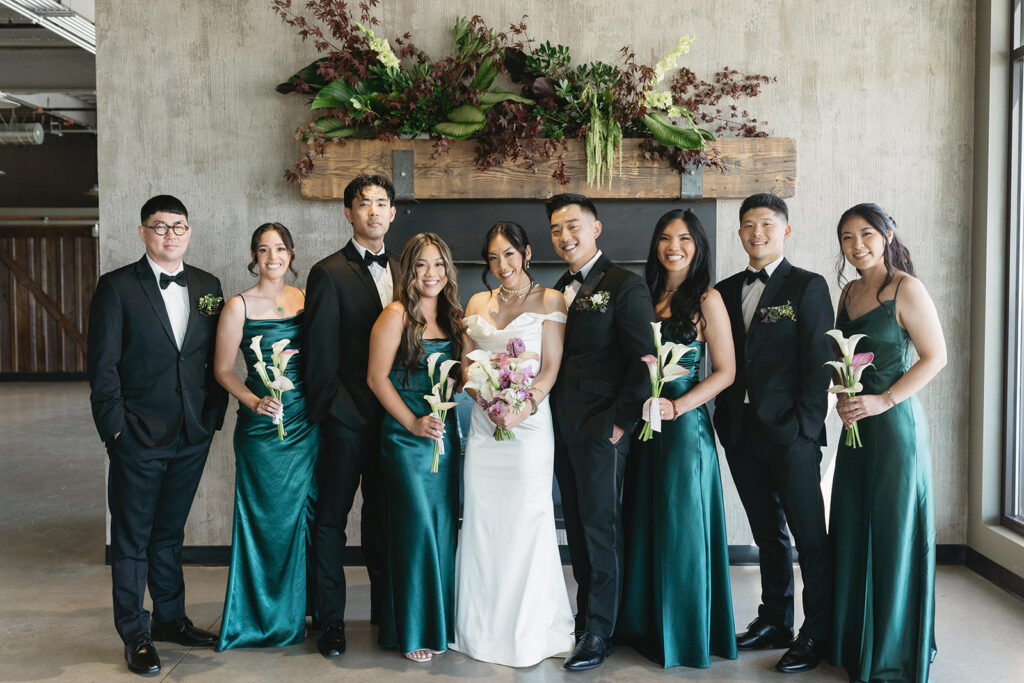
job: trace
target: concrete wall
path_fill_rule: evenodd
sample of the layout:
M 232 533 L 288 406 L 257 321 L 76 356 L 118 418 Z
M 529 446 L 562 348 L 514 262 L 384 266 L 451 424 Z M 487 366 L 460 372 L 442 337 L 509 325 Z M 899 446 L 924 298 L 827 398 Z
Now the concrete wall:
M 384 0 L 377 14 L 385 38 L 411 31 L 418 46 L 437 58 L 447 50 L 450 27 L 458 15 L 479 14 L 500 30 L 526 13 L 533 37 L 571 45 L 575 59 L 615 61 L 620 46 L 631 44 L 641 61 L 656 63 L 684 32 L 698 35 L 686 63 L 705 76 L 723 66 L 779 77 L 749 108 L 778 134 L 798 140 L 797 196 L 790 202 L 794 232 L 787 251 L 793 261 L 834 279 L 835 223 L 841 212 L 858 201 L 877 201 L 891 212 L 945 323 L 950 364 L 922 394 L 932 436 L 939 543 L 964 543 L 967 537 L 967 367 L 971 269 L 972 122 L 974 101 L 975 3 L 940 0 L 893 3 L 871 0 L 858 3 L 785 2 L 673 2 L 654 0 L 642 3 L 457 0 L 442 4 L 406 0 Z M 292 129 L 309 118 L 301 98 L 277 95 L 272 88 L 315 54 L 272 14 L 269 3 L 185 0 L 150 3 L 109 0 L 97 3 L 101 262 L 104 272 L 138 258 L 142 250 L 134 231 L 139 205 L 152 194 L 169 191 L 187 202 L 195 229 L 188 261 L 219 274 L 228 292 L 238 291 L 250 281 L 245 269 L 248 234 L 258 223 L 281 220 L 296 232 L 300 270 L 340 246 L 350 233 L 338 203 L 305 201 L 280 176 L 297 154 Z M 229 426 L 216 440 L 188 528 L 188 544 L 227 544 L 230 539 L 233 469 Z M 738 202 L 728 201 L 718 206 L 718 273 L 730 273 L 746 261 L 734 232 Z M 749 543 L 748 526 L 726 473 L 730 543 Z M 828 448 L 823 466 L 830 467 L 834 450 Z M 836 441 L 837 422 L 831 419 L 830 436 Z

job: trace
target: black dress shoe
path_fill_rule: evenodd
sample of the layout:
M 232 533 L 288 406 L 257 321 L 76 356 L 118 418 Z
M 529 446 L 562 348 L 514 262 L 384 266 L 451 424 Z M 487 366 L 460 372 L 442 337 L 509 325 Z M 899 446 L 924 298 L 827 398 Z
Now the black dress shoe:
M 187 646 L 206 646 L 213 645 L 217 639 L 216 635 L 208 631 L 195 627 L 189 617 L 182 617 L 175 622 L 160 624 L 154 622 L 151 626 L 152 639 L 160 641 L 168 641 Z
M 787 673 L 797 673 L 812 670 L 817 666 L 822 656 L 823 644 L 805 635 L 801 634 L 775 666 L 776 671 Z
M 586 631 L 579 639 L 573 652 L 565 661 L 563 665 L 565 669 L 572 671 L 583 671 L 596 668 L 602 664 L 605 658 L 612 653 L 611 639 L 601 637 Z
M 791 646 L 793 639 L 792 628 L 772 625 L 758 617 L 748 624 L 747 631 L 736 635 L 736 642 L 738 650 L 756 650 L 766 648 L 778 648 Z
M 572 632 L 572 636 L 575 644 L 578 644 L 580 640 L 586 632 L 585 630 L 576 630 Z
M 346 648 L 346 644 L 344 626 L 342 622 L 333 621 L 325 625 L 317 643 L 317 648 L 322 655 L 329 658 L 338 656 L 345 652 Z
M 125 644 L 125 659 L 128 667 L 132 672 L 142 674 L 156 673 L 160 671 L 160 659 L 149 633 L 147 633 L 132 641 Z

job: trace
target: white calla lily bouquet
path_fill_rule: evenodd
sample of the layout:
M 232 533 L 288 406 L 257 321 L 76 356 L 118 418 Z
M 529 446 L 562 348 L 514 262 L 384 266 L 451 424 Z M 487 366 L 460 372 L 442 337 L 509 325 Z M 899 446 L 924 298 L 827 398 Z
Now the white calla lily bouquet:
M 264 362 L 261 346 L 263 335 L 257 335 L 252 338 L 250 345 L 257 359 L 254 367 L 264 384 L 276 400 L 281 401 L 283 393 L 294 388 L 294 384 L 285 374 L 288 363 L 292 356 L 297 354 L 299 350 L 286 348 L 291 339 L 283 339 L 272 344 L 271 366 Z M 283 422 L 283 409 L 273 419 L 273 423 L 277 425 L 279 441 L 283 440 L 286 435 Z M 273 378 L 268 376 L 268 368 Z
M 643 356 L 641 359 L 648 367 L 650 374 L 652 394 L 643 406 L 642 417 L 645 423 L 639 436 L 640 441 L 649 441 L 653 436 L 653 431 L 661 432 L 661 421 L 659 403 L 662 389 L 666 383 L 677 380 L 690 374 L 689 370 L 677 365 L 682 356 L 696 349 L 677 342 L 662 341 L 661 322 L 652 322 L 656 354 Z
M 456 379 L 449 377 L 451 369 L 460 362 L 450 359 L 442 362 L 439 369 L 439 381 L 434 384 L 434 375 L 438 359 L 442 354 L 438 351 L 427 356 L 428 379 L 432 385 L 430 394 L 424 396 L 431 410 L 431 415 L 437 417 L 444 423 L 449 409 L 455 408 L 457 404 L 451 401 Z M 432 465 L 430 472 L 436 474 L 439 470 L 439 456 L 444 454 L 444 444 L 443 439 L 435 440 Z
M 865 368 L 873 366 L 873 352 L 855 354 L 854 350 L 858 342 L 868 335 L 856 334 L 846 339 L 840 330 L 834 329 L 825 333 L 835 339 L 842 356 L 842 361 L 829 361 L 825 363 L 836 369 L 839 375 L 840 383 L 833 384 L 829 389 L 829 393 L 842 394 L 851 397 L 864 390 L 860 380 Z M 858 425 L 855 421 L 847 431 L 845 441 L 845 445 L 852 448 L 862 447 Z

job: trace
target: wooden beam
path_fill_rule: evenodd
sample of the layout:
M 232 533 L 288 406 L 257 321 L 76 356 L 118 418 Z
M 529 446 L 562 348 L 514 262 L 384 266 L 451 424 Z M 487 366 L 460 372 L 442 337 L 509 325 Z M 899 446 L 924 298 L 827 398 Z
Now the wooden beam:
M 596 187 L 587 186 L 585 149 L 582 143 L 571 141 L 565 152 L 566 171 L 573 181 L 561 186 L 551 175 L 556 167 L 556 160 L 537 159 L 534 172 L 524 168 L 521 161 L 507 161 L 501 166 L 479 172 L 475 165 L 476 144 L 473 140 L 451 141 L 447 152 L 432 160 L 434 142 L 430 140 L 399 140 L 388 142 L 373 140 L 353 140 L 329 144 L 323 158 L 317 158 L 313 171 L 301 184 L 302 197 L 309 199 L 342 199 L 345 185 L 358 173 L 378 173 L 392 177 L 391 151 L 411 149 L 414 153 L 414 193 L 416 199 L 542 199 L 561 192 L 579 192 L 598 199 L 675 199 L 681 197 L 680 175 L 663 162 L 645 161 L 641 155 L 638 139 L 625 139 L 622 146 L 621 167 L 617 165 L 612 183 Z M 726 166 L 726 172 L 704 168 L 702 197 L 715 199 L 742 198 L 757 192 L 773 192 L 784 198 L 795 195 L 796 171 L 796 145 L 792 138 L 723 138 L 714 143 Z

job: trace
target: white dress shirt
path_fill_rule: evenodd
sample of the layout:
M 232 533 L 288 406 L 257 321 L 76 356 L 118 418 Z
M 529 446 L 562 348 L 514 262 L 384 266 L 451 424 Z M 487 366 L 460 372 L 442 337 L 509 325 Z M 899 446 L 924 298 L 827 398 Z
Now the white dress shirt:
M 571 306 L 577 294 L 582 286 L 581 282 L 574 280 L 570 280 L 564 291 L 564 295 L 567 307 Z M 578 271 L 582 276 L 584 280 L 588 277 L 590 271 L 596 262 L 602 256 L 602 251 L 598 250 L 594 256 Z
M 168 273 L 153 261 L 147 253 L 146 257 L 157 281 L 158 290 L 162 296 L 177 346 L 181 350 L 189 317 L 189 299 L 187 287 L 171 283 L 164 289 L 159 289 L 160 274 L 165 273 L 169 276 L 174 276 L 184 271 L 183 263 L 173 272 Z
M 385 307 L 393 301 L 393 281 L 390 270 L 390 265 L 382 266 L 375 262 L 368 267 L 378 292 L 381 301 L 382 307 Z M 386 254 L 386 250 L 383 246 L 380 251 L 376 253 L 371 252 L 366 248 L 353 239 L 353 243 L 359 253 L 361 258 L 365 259 L 366 252 L 374 256 Z
M 744 322 L 745 330 L 749 331 L 749 328 L 761 297 L 767 284 L 758 279 L 748 284 L 744 283 L 741 292 L 741 309 Z M 770 278 L 774 271 L 785 257 L 781 256 L 771 263 L 763 268 Z M 745 392 L 744 403 L 750 404 L 749 396 L 749 392 Z M 747 271 L 756 272 L 754 269 L 748 266 Z

